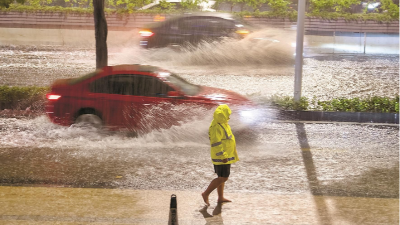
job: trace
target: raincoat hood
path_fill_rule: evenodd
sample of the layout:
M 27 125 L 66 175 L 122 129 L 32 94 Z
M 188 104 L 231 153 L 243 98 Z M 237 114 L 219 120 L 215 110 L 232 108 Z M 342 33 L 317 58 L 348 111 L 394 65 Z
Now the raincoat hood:
M 216 109 L 213 115 L 213 120 L 211 125 L 217 124 L 220 123 L 226 123 L 229 121 L 229 117 L 231 114 L 232 113 L 230 108 L 225 104 L 220 104 Z

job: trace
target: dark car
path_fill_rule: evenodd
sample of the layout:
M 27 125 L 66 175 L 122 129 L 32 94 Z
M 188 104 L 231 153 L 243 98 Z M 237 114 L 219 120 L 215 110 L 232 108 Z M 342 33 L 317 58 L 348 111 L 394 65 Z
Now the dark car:
M 168 19 L 162 22 L 150 24 L 142 28 L 140 31 L 141 38 L 140 45 L 146 48 L 163 47 L 174 45 L 178 45 L 180 46 L 189 44 L 191 45 L 195 45 L 202 41 L 211 41 L 220 40 L 227 37 L 230 38 L 242 38 L 249 34 L 251 28 L 243 23 L 233 18 L 232 14 L 222 13 L 198 13 L 196 14 L 188 14 Z
M 175 74 L 154 66 L 136 65 L 119 65 L 117 66 L 109 66 L 97 71 L 78 78 L 56 80 L 51 87 L 51 92 L 47 94 L 48 103 L 46 109 L 47 114 L 53 123 L 67 126 L 77 123 L 88 123 L 95 126 L 101 127 L 105 126 L 112 130 L 129 130 L 137 132 L 146 132 L 153 129 L 167 128 L 173 125 L 179 125 L 180 121 L 195 114 L 203 109 L 210 109 L 220 104 L 228 104 L 232 106 L 251 106 L 253 103 L 245 97 L 232 91 L 192 84 Z

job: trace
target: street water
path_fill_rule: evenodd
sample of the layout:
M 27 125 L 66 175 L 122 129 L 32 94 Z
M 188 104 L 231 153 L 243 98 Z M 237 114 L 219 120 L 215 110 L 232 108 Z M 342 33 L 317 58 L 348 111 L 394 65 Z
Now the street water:
M 231 178 L 226 185 L 226 191 L 234 196 L 240 193 L 254 194 L 289 195 L 309 193 L 317 196 L 357 197 L 399 199 L 399 139 L 398 126 L 337 123 L 304 123 L 280 122 L 272 119 L 271 110 L 262 104 L 265 99 L 274 95 L 293 95 L 294 77 L 294 49 L 291 44 L 293 35 L 283 34 L 271 37 L 261 34 L 257 39 L 247 39 L 236 42 L 228 40 L 222 44 L 203 44 L 200 48 L 184 49 L 171 48 L 144 50 L 134 45 L 118 46 L 109 46 L 109 64 L 151 64 L 167 69 L 180 75 L 192 83 L 232 90 L 246 96 L 261 105 L 258 113 L 252 115 L 256 123 L 241 120 L 241 115 L 234 111 L 230 123 L 237 140 L 239 154 L 241 161 L 233 165 Z M 202 117 L 165 130 L 155 130 L 137 137 L 130 137 L 123 133 L 76 127 L 65 127 L 52 124 L 44 114 L 35 118 L 0 118 L 0 182 L 5 185 L 112 188 L 141 190 L 200 191 L 205 189 L 214 176 L 209 154 L 208 127 L 212 119 L 212 111 L 200 110 Z M 393 96 L 399 95 L 399 59 L 397 55 L 335 55 L 311 56 L 304 58 L 303 87 L 302 96 L 324 100 L 340 97 Z M 55 79 L 74 77 L 93 71 L 95 66 L 95 53 L 91 47 L 45 46 L 8 46 L 0 46 L 0 85 L 49 86 Z M 389 221 L 398 221 L 398 215 L 389 215 Z M 290 204 L 290 199 L 286 199 L 281 204 Z
M 283 95 L 292 96 L 294 83 L 294 51 L 295 33 L 288 31 L 274 31 L 275 35 L 261 31 L 248 38 L 238 41 L 226 40 L 223 44 L 213 43 L 204 43 L 198 48 L 166 48 L 146 50 L 139 47 L 137 39 L 119 45 L 109 46 L 109 65 L 124 64 L 148 64 L 162 67 L 180 75 L 193 83 L 232 90 L 254 99 L 264 98 L 274 95 Z M 399 60 L 398 55 L 351 55 L 329 54 L 321 56 L 315 56 L 311 51 L 307 51 L 304 61 L 302 96 L 324 100 L 340 97 L 393 96 L 398 94 L 399 78 Z M 56 79 L 63 78 L 76 77 L 93 71 L 95 67 L 95 57 L 94 46 L 49 46 L 45 45 L 33 46 L 8 45 L 0 47 L 0 58 L 3 63 L 0 66 L 0 85 L 48 86 Z

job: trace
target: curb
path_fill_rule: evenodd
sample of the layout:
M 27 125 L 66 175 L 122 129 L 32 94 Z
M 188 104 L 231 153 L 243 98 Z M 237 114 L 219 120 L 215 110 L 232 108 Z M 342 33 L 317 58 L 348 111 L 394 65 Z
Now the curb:
M 318 121 L 325 121 L 346 122 L 369 123 L 380 123 L 399 124 L 399 113 L 381 113 L 359 112 L 336 112 L 314 111 L 287 111 L 281 110 L 278 115 L 278 119 L 281 120 Z

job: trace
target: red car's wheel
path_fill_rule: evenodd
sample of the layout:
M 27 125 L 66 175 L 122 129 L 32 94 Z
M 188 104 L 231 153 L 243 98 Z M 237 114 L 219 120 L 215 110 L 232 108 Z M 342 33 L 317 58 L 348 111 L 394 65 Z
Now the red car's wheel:
M 103 123 L 102 119 L 98 116 L 93 114 L 83 114 L 79 116 L 78 116 L 74 124 L 75 127 L 92 127 L 98 129 L 102 128 L 103 124 Z

